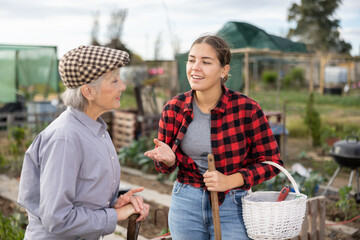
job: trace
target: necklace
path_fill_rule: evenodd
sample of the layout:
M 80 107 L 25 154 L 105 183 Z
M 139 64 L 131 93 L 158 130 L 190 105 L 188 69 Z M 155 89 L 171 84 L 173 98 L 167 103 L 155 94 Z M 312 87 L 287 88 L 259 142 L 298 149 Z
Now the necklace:
M 194 98 L 196 102 L 196 103 L 200 110 L 204 113 L 210 113 L 211 110 L 216 107 L 216 106 L 220 100 L 223 94 L 223 93 L 222 91 L 219 97 L 215 103 L 212 106 L 208 107 L 203 105 L 205 104 L 200 103 L 200 102 L 196 94 L 196 91 L 194 94 Z

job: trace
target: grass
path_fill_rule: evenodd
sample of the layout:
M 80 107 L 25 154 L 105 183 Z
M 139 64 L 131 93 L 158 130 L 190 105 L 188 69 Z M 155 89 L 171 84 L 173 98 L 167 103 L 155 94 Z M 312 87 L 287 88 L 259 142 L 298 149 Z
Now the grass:
M 322 124 L 322 131 L 328 133 L 331 128 L 338 136 L 343 137 L 350 134 L 359 135 L 360 133 L 360 93 L 347 96 L 331 95 L 321 95 L 318 93 L 314 93 L 314 103 L 315 109 L 319 112 Z M 307 137 L 307 128 L 304 122 L 305 110 L 309 95 L 307 90 L 283 90 L 278 93 L 276 90 L 266 89 L 266 91 L 253 91 L 250 93 L 250 97 L 257 101 L 264 110 L 278 110 L 282 111 L 284 104 L 286 104 L 286 127 L 290 133 L 290 137 Z

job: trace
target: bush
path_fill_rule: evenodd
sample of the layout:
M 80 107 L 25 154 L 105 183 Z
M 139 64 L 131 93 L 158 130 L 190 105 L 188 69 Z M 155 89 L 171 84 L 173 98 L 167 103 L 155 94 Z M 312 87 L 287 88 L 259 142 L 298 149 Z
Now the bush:
M 314 147 L 317 147 L 321 145 L 321 121 L 319 113 L 315 110 L 314 105 L 314 98 L 313 93 L 311 93 L 308 100 L 306 109 L 306 113 L 304 121 L 308 128 L 312 138 Z
M 154 148 L 153 140 L 158 132 L 154 131 L 149 137 L 143 136 L 136 140 L 133 140 L 129 147 L 123 146 L 118 152 L 118 157 L 121 164 L 138 169 L 146 173 L 157 173 L 152 159 L 144 155 L 144 151 L 145 152 Z
M 24 234 L 25 232 L 21 225 L 20 221 L 13 216 L 6 217 L 2 215 L 1 211 L 0 214 L 0 239 L 13 240 L 20 240 L 24 239 Z
M 269 70 L 268 71 L 264 71 L 262 75 L 262 79 L 265 84 L 270 85 L 274 85 L 277 79 L 277 72 Z
M 30 129 L 26 127 L 14 127 L 9 129 L 8 134 L 8 140 L 7 144 L 0 146 L 0 171 L 6 172 L 11 175 L 19 176 L 22 168 L 23 158 L 27 148 L 29 147 L 31 143 L 33 138 L 33 134 L 32 134 Z
M 292 68 L 291 71 L 284 76 L 283 84 L 285 88 L 290 88 L 299 87 L 299 88 L 303 87 L 305 82 L 304 71 L 302 68 Z

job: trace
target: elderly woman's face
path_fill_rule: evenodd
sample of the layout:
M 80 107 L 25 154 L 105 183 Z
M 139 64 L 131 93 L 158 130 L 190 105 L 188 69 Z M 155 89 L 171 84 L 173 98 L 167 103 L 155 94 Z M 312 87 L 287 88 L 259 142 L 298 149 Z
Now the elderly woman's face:
M 119 69 L 115 70 L 107 73 L 103 75 L 103 79 L 98 88 L 94 97 L 94 101 L 93 102 L 95 107 L 99 108 L 104 111 L 108 111 L 119 108 L 120 106 L 120 101 L 121 93 L 126 90 L 126 86 L 124 82 L 120 79 L 119 73 Z

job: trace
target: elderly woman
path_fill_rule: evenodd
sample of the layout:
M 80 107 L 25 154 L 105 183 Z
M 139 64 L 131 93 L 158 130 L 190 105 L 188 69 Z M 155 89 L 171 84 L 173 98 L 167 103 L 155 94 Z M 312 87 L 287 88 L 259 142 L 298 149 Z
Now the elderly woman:
M 26 230 L 25 239 L 36 240 L 98 239 L 103 236 L 114 232 L 117 222 L 126 219 L 133 213 L 140 213 L 138 221 L 144 220 L 149 212 L 149 205 L 145 204 L 140 196 L 133 196 L 134 193 L 142 191 L 143 188 L 132 189 L 117 199 L 120 181 L 120 167 L 116 151 L 107 130 L 107 126 L 100 115 L 108 111 L 119 108 L 121 93 L 127 88 L 119 76 L 120 68 L 129 62 L 129 54 L 119 50 L 95 46 L 81 46 L 66 53 L 59 62 L 59 72 L 62 80 L 67 89 L 62 96 L 67 109 L 44 130 L 35 139 L 25 154 L 20 183 L 18 201 L 28 212 L 29 223 Z

